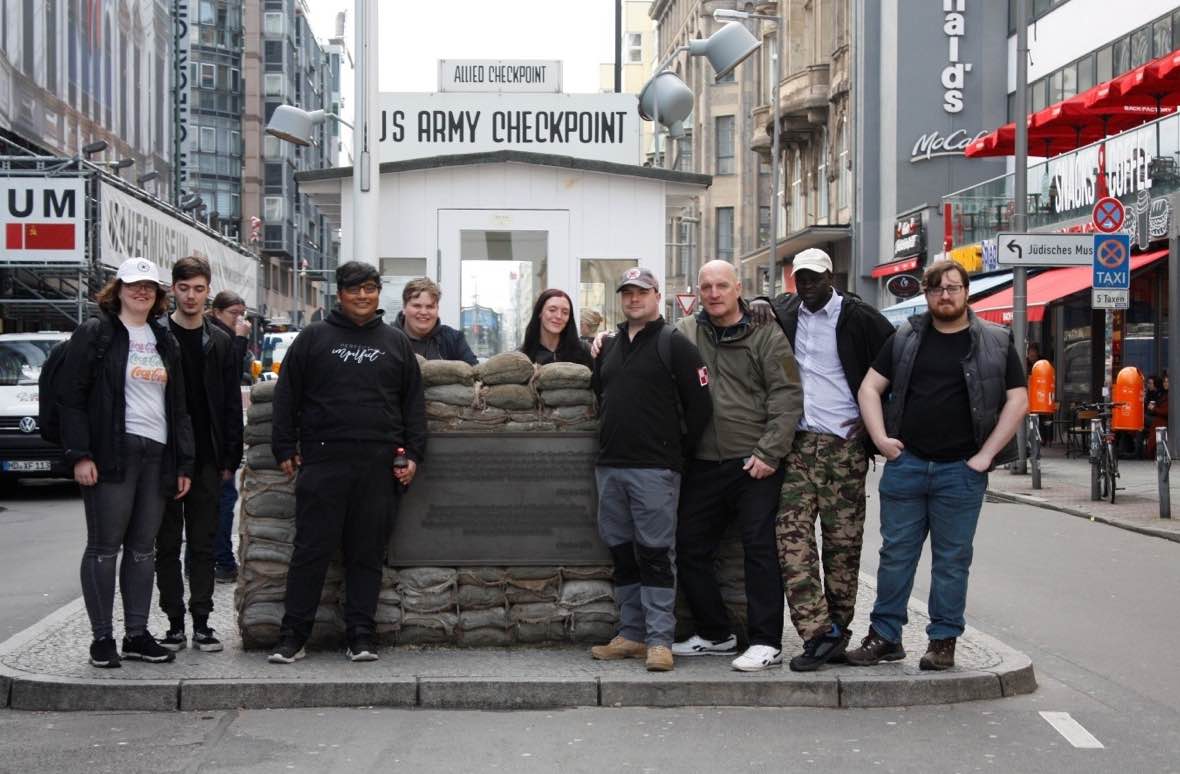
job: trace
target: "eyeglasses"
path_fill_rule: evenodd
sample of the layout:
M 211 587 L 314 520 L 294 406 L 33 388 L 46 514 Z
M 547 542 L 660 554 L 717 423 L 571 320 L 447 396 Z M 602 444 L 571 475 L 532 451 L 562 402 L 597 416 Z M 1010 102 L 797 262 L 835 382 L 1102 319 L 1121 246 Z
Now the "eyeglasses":
M 361 285 L 348 287 L 342 289 L 343 293 L 354 296 L 364 294 L 375 294 L 380 292 L 380 285 L 373 283 L 366 283 Z
M 927 296 L 936 297 L 944 295 L 951 296 L 955 296 L 964 290 L 964 285 L 947 285 L 936 287 L 928 288 L 924 291 Z

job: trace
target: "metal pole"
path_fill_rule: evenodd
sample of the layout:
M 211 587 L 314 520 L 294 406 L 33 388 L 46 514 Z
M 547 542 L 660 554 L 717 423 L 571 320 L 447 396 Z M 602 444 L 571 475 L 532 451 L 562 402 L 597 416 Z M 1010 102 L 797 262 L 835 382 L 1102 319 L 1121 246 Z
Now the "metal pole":
M 1168 313 L 1167 330 L 1169 346 L 1167 359 L 1169 382 L 1180 377 L 1180 226 L 1174 216 L 1171 227 L 1174 233 L 1169 241 L 1168 272 Z M 1169 449 L 1173 457 L 1180 456 L 1180 412 L 1169 412 L 1168 433 L 1171 445 Z M 1180 204 L 1180 196 L 1174 194 L 1171 198 L 1174 213 Z
M 1171 519 L 1170 500 L 1170 467 L 1172 458 L 1168 450 L 1168 429 L 1161 427 L 1155 429 L 1156 437 L 1156 461 L 1159 501 L 1159 511 L 1161 519 Z
M 1012 227 L 1018 233 L 1026 231 L 1028 144 L 1027 128 L 1028 18 L 1027 0 L 1016 0 L 1016 19 L 1017 41 L 1015 62 L 1016 66 L 1015 135 L 1014 195 L 1015 199 Z M 1013 335 L 1016 348 L 1023 363 L 1027 349 L 1027 277 L 1024 267 L 1017 266 L 1013 274 Z M 1017 438 L 1018 457 L 1012 472 L 1023 475 L 1027 470 L 1025 427 L 1023 423 L 1018 427 Z
M 622 89 L 622 47 L 623 25 L 623 4 L 622 0 L 615 0 L 615 48 L 614 71 L 614 93 L 621 93 Z
M 1099 476 L 1099 457 L 1101 453 L 1101 447 L 1104 441 L 1101 420 L 1096 418 L 1091 420 L 1089 451 L 1089 457 L 1091 472 L 1091 489 L 1090 500 L 1095 501 L 1101 500 L 1101 494 Z
M 773 88 L 772 125 L 771 203 L 769 227 L 770 229 L 767 262 L 768 277 L 767 282 L 767 297 L 775 298 L 775 275 L 777 267 L 777 229 L 780 203 L 778 197 L 780 166 L 780 109 L 779 100 L 780 92 L 779 59 L 781 51 L 781 29 L 783 21 L 775 21 L 774 44 L 771 51 L 770 74 Z
M 374 170 L 373 152 L 377 146 L 370 127 L 376 123 L 373 119 L 378 108 L 376 33 L 378 24 L 375 0 L 355 0 L 355 40 L 356 60 L 354 96 L 356 108 L 356 117 L 354 133 L 354 149 L 355 159 L 352 190 L 353 229 L 352 240 L 352 259 L 378 264 L 378 232 L 380 176 L 379 169 Z
M 1040 465 L 1041 453 L 1041 438 L 1039 429 L 1040 419 L 1037 414 L 1027 414 L 1026 431 L 1030 443 L 1029 455 L 1032 489 L 1037 490 L 1041 489 L 1041 469 Z

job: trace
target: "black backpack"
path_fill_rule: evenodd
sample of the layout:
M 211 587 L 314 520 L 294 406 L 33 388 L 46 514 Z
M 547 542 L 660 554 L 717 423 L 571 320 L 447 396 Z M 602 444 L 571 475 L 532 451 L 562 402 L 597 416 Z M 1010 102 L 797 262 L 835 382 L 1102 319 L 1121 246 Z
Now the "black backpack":
M 51 350 L 42 366 L 38 382 L 39 398 L 39 417 L 40 435 L 44 441 L 54 444 L 61 444 L 61 432 L 58 400 L 66 385 L 61 382 L 61 366 L 65 359 L 72 337 L 55 345 Z M 100 317 L 100 331 L 89 366 L 93 373 L 109 349 L 113 335 L 113 328 L 108 321 Z

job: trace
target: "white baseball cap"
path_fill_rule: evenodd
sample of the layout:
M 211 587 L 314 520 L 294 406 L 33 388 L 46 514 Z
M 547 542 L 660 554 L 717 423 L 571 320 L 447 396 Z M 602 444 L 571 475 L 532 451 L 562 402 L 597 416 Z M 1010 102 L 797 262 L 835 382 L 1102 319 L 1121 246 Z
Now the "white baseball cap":
M 830 256 L 823 250 L 816 248 L 808 248 L 794 256 L 793 261 L 792 276 L 800 270 L 809 270 L 820 274 L 834 271 Z
M 116 278 L 126 284 L 149 280 L 164 285 L 160 280 L 157 266 L 150 261 L 141 257 L 133 257 L 124 261 L 117 270 Z

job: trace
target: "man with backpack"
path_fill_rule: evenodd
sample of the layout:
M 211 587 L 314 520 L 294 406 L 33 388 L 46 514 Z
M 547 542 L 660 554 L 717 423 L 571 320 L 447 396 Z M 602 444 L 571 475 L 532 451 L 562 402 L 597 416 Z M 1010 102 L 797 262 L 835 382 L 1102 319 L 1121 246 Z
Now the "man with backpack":
M 218 526 L 221 483 L 233 477 L 242 459 L 242 409 L 240 385 L 240 366 L 230 337 L 203 315 L 211 284 L 211 269 L 205 258 L 190 256 L 179 259 L 172 268 L 172 290 L 177 307 L 168 319 L 169 328 L 180 344 L 186 398 L 195 436 L 196 461 L 191 490 L 183 500 L 169 502 L 157 538 L 157 581 L 160 609 L 169 617 L 169 629 L 160 644 L 176 652 L 186 647 L 184 591 L 181 563 L 182 533 L 188 541 L 189 601 L 188 610 L 193 620 L 192 646 L 198 651 L 215 652 L 223 649 L 208 621 L 213 608 L 214 566 L 213 544 Z
M 600 401 L 599 453 L 595 472 L 599 499 L 598 532 L 613 555 L 616 600 L 621 618 L 618 633 L 608 644 L 592 647 L 591 656 L 599 660 L 645 658 L 648 671 L 669 671 L 674 668 L 671 647 L 675 631 L 675 552 L 676 516 L 684 458 L 689 454 L 712 414 L 708 373 L 695 346 L 666 325 L 660 314 L 661 300 L 658 280 L 649 269 L 635 268 L 625 271 L 617 288 L 626 320 L 594 361 L 592 385 Z
M 713 415 L 687 465 L 680 500 L 676 546 L 680 585 L 694 617 L 695 634 L 672 647 L 678 656 L 733 655 L 732 667 L 740 671 L 757 671 L 780 665 L 784 604 L 775 539 L 775 520 L 783 475 L 782 461 L 790 449 L 803 404 L 799 374 L 790 345 L 777 325 L 755 325 L 740 298 L 741 286 L 732 263 L 717 259 L 702 266 L 697 278 L 702 310 L 678 324 L 681 333 L 698 347 L 710 373 Z M 728 526 L 735 521 L 740 528 L 744 558 L 748 648 L 737 656 L 737 644 L 714 570 L 720 543 Z

